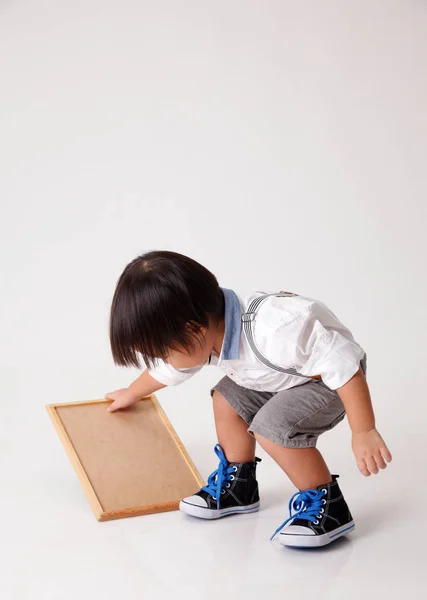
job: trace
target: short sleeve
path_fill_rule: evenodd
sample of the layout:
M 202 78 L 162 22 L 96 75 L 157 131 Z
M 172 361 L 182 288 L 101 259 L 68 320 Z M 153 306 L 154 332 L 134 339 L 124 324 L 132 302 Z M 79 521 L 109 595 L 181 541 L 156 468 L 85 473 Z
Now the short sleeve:
M 296 368 L 301 374 L 309 376 L 321 375 L 322 381 L 331 389 L 335 390 L 343 386 L 353 377 L 360 367 L 360 362 L 365 353 L 361 347 L 354 339 L 351 333 L 323 303 L 313 303 L 300 330 L 298 338 L 298 345 L 301 351 L 299 358 L 300 365 L 296 364 Z
M 164 385 L 169 386 L 178 385 L 186 381 L 202 369 L 203 365 L 199 365 L 195 367 L 183 369 L 177 369 L 172 366 L 161 359 L 157 359 L 154 366 L 149 368 L 148 369 L 149 374 L 155 379 Z
M 319 335 L 316 339 L 313 345 L 312 351 L 306 363 L 300 370 L 302 374 L 311 376 L 320 375 L 323 381 L 330 389 L 335 390 L 343 386 L 353 377 L 360 367 L 360 362 L 365 352 L 355 341 L 343 336 L 340 332 L 328 330 Z

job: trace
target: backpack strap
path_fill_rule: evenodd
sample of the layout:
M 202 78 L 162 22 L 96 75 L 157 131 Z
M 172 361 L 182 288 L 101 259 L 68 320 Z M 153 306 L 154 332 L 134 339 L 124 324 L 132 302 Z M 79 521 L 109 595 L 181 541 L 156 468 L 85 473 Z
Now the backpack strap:
M 242 323 L 244 332 L 249 345 L 257 358 L 264 364 L 274 370 L 294 376 L 305 378 L 312 378 L 317 380 L 321 380 L 320 376 L 311 377 L 300 373 L 294 368 L 284 368 L 269 361 L 267 357 L 262 354 L 255 341 L 252 324 L 255 318 L 256 311 L 266 299 L 273 296 L 280 297 L 284 297 L 297 296 L 297 294 L 281 291 L 280 292 L 271 294 L 262 294 L 253 300 L 248 307 L 247 312 L 242 314 Z

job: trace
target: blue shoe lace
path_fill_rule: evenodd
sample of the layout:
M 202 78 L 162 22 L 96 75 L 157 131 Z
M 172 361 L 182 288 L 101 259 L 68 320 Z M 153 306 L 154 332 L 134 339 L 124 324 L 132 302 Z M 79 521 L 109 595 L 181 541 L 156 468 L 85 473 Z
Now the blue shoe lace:
M 230 467 L 222 448 L 218 443 L 214 448 L 215 453 L 219 459 L 219 464 L 217 469 L 209 475 L 207 485 L 201 488 L 201 490 L 205 491 L 212 496 L 213 499 L 216 500 L 218 510 L 220 507 L 220 495 L 225 493 L 225 488 L 223 487 L 228 485 L 226 484 L 234 479 L 233 473 L 237 471 L 236 467 Z
M 308 490 L 297 492 L 291 498 L 289 502 L 289 518 L 284 521 L 271 537 L 271 541 L 285 526 L 291 520 L 298 518 L 317 524 L 319 519 L 324 511 L 323 506 L 326 503 L 323 497 L 327 494 L 326 489 L 321 490 L 309 489 Z

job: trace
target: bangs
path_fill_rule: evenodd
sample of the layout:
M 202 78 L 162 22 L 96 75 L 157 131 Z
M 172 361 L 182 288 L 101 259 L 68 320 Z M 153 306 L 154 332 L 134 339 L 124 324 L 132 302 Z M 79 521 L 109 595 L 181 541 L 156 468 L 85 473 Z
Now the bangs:
M 181 328 L 175 327 L 169 320 L 162 324 L 158 320 L 153 327 L 153 322 L 137 319 L 138 327 L 129 327 L 131 320 L 128 320 L 125 328 L 116 328 L 112 319 L 110 328 L 111 346 L 115 363 L 120 366 L 141 368 L 143 363 L 148 368 L 155 367 L 157 359 L 165 360 L 171 350 L 181 351 L 184 349 L 187 353 L 191 354 L 197 344 L 201 344 L 201 326 L 194 324 L 191 328 L 187 327 L 183 332 Z

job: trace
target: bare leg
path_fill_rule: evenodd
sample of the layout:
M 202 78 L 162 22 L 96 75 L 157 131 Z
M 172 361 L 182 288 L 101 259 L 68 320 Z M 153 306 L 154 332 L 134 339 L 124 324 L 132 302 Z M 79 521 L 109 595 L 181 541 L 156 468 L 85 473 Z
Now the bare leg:
M 255 434 L 256 439 L 265 451 L 269 454 L 288 476 L 292 482 L 299 490 L 303 490 L 316 488 L 323 484 L 330 483 L 332 478 L 328 468 L 322 456 L 318 450 L 314 448 L 288 448 L 275 443 L 262 436 Z
M 255 449 L 256 439 L 247 432 L 248 426 L 246 422 L 240 417 L 226 400 L 219 392 L 214 391 L 213 398 L 213 404 L 215 423 L 218 441 L 222 447 L 226 457 L 229 462 L 246 462 L 255 460 Z

